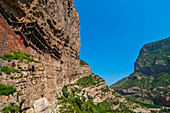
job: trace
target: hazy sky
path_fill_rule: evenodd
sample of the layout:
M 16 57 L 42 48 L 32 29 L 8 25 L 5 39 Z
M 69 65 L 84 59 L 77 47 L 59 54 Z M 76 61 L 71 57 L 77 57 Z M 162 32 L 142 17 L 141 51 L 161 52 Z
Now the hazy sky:
M 108 85 L 110 85 L 115 82 L 126 76 L 130 75 L 134 70 L 134 63 L 138 56 L 140 50 L 144 44 L 165 38 L 170 36 L 170 0 L 74 0 L 75 7 L 79 13 L 80 18 L 81 34 L 81 52 L 80 58 L 89 64 L 91 68 L 93 73 L 95 73 L 101 77 L 106 81 Z

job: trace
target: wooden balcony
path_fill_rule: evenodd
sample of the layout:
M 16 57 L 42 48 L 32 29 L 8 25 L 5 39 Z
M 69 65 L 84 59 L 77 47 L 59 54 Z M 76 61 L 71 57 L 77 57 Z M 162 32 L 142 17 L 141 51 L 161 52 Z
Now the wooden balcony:
M 4 8 L 0 2 L 0 12 L 4 19 L 9 25 L 14 32 L 22 37 L 25 43 L 23 44 L 29 45 L 33 48 L 37 50 L 39 53 L 43 54 L 45 52 L 49 53 L 52 56 L 56 59 L 57 59 L 57 60 L 61 58 L 61 54 L 60 54 L 59 50 L 55 44 L 55 46 L 50 45 L 48 41 L 46 41 L 50 39 L 49 38 L 37 23 L 38 22 L 34 22 L 26 24 L 23 22 L 19 22 L 16 17 L 12 14 L 9 15 Z

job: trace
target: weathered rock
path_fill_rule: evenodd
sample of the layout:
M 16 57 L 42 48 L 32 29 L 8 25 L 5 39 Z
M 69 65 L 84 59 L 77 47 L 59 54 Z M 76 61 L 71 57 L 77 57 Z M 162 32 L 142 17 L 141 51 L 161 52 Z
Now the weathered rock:
M 37 113 L 41 112 L 46 113 L 50 112 L 49 111 L 48 109 L 49 105 L 48 100 L 46 98 L 42 98 L 37 100 L 34 102 L 34 111 Z
M 165 96 L 167 97 L 162 96 L 158 96 L 155 98 L 155 102 L 162 105 L 169 106 L 170 108 L 170 96 Z
M 5 55 L 3 54 L 8 53 L 16 51 L 24 51 L 21 45 L 18 44 L 17 37 L 14 32 L 13 32 L 9 26 L 4 20 L 1 14 L 0 16 L 0 56 Z
M 32 107 L 31 109 L 27 110 L 26 113 L 34 113 L 34 111 Z
M 158 74 L 162 72 L 170 72 L 170 64 L 169 60 L 170 54 L 170 36 L 169 38 L 155 42 L 148 44 L 144 45 L 140 52 L 139 56 L 135 63 L 135 72 L 140 72 L 146 74 Z
M 132 88 L 122 90 L 116 89 L 115 90 L 120 93 L 125 95 L 129 95 L 143 93 L 147 93 L 151 92 L 144 89 L 142 89 L 138 87 L 130 87 Z
M 3 78 L 0 83 L 8 83 L 15 86 L 20 93 L 19 98 L 19 103 L 22 103 L 21 108 L 23 109 L 28 108 L 32 108 L 34 101 L 38 99 L 43 97 L 47 98 L 49 103 L 55 103 L 55 98 L 56 94 L 64 85 L 76 82 L 79 78 L 90 75 L 91 71 L 89 66 L 80 66 L 79 62 L 80 62 L 79 58 L 80 52 L 80 27 L 79 16 L 75 8 L 74 9 L 74 4 L 73 0 L 62 0 L 58 1 L 54 0 L 47 1 L 41 0 L 32 0 L 28 1 L 22 0 L 10 1 L 2 0 L 2 4 L 8 13 L 13 13 L 18 20 L 26 23 L 31 22 L 37 22 L 39 26 L 43 29 L 47 36 L 45 39 L 49 38 L 50 44 L 52 45 L 56 45 L 59 50 L 61 54 L 61 59 L 57 60 L 47 53 L 41 54 L 31 47 L 29 46 L 26 50 L 18 41 L 18 39 L 15 34 L 1 16 L 0 31 L 0 42 L 3 44 L 0 44 L 0 54 L 1 56 L 6 53 L 10 53 L 15 51 L 19 51 L 28 53 L 32 55 L 34 59 L 40 61 L 41 63 L 30 62 L 26 61 L 21 62 L 14 60 L 15 64 L 14 68 L 22 70 L 22 74 L 16 74 L 10 75 L 15 77 L 14 81 L 9 78 L 11 77 L 7 75 L 3 75 L 2 74 Z M 12 60 L 11 63 L 7 66 L 12 66 Z

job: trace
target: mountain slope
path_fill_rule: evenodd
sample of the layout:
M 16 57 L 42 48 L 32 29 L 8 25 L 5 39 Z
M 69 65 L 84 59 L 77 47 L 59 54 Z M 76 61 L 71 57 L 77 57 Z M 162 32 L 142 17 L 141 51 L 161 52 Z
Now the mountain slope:
M 151 104 L 150 101 L 152 101 L 152 105 L 157 104 L 163 105 L 170 106 L 170 57 L 170 38 L 167 38 L 162 40 L 151 43 L 144 45 L 140 52 L 139 56 L 135 63 L 134 70 L 135 68 L 134 73 L 133 73 L 129 76 L 123 79 L 112 85 L 111 84 L 111 88 L 115 89 L 118 92 L 124 95 L 132 95 L 131 100 L 133 100 L 132 98 L 136 97 L 146 99 L 146 102 L 143 104 Z
M 138 58 L 136 62 L 135 63 L 135 72 L 140 72 L 144 74 L 158 74 L 162 72 L 170 72 L 170 36 L 169 38 L 155 42 L 148 44 L 144 45 L 144 46 L 141 50 Z
M 106 85 L 106 83 L 103 79 L 96 75 L 92 73 L 89 75 L 80 78 L 69 84 L 65 84 L 62 88 L 56 91 L 55 96 L 50 98 L 54 98 L 55 103 L 50 103 L 45 96 L 43 96 L 46 92 L 45 88 L 46 83 L 45 82 L 46 76 L 44 75 L 46 68 L 43 62 L 38 61 L 33 59 L 35 58 L 28 54 L 23 53 L 19 52 L 15 52 L 10 54 L 6 54 L 0 58 L 0 65 L 1 63 L 0 72 L 0 99 L 1 101 L 0 110 L 8 112 L 13 111 L 18 112 L 45 113 L 72 112 L 76 112 L 78 113 L 83 112 L 85 113 L 90 112 L 94 113 L 99 112 L 97 113 L 110 112 L 130 112 L 128 113 L 137 112 L 148 112 L 149 110 L 140 106 L 140 105 L 133 102 L 128 101 L 122 96 Z M 80 67 L 84 68 L 88 67 L 88 64 L 81 60 L 80 61 Z M 39 98 L 40 95 L 43 98 Z

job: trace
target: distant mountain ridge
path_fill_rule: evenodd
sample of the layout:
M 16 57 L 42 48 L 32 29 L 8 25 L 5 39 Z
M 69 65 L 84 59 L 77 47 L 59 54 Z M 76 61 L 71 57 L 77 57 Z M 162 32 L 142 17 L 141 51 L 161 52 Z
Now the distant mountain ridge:
M 170 37 L 165 39 L 151 43 L 144 45 L 140 51 L 139 56 L 135 62 L 134 71 L 130 76 L 124 78 L 112 85 L 111 84 L 111 88 L 115 89 L 118 92 L 124 95 L 130 95 L 130 100 L 133 101 L 134 97 L 142 98 L 147 100 L 147 102 L 141 104 L 150 104 L 154 105 L 155 103 L 158 104 L 163 105 L 170 106 Z M 151 101 L 153 102 L 151 103 L 147 103 Z
M 170 37 L 159 41 L 158 41 L 144 45 L 140 52 L 139 56 L 135 63 L 135 72 L 140 72 L 144 74 L 158 74 L 162 72 L 170 72 Z

